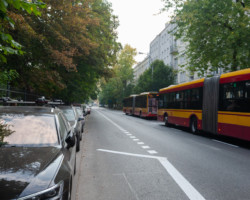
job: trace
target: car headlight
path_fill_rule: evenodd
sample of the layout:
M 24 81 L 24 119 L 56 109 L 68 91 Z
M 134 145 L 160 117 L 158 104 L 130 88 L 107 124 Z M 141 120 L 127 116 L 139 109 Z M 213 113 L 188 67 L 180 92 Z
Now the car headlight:
M 20 200 L 61 200 L 62 198 L 63 192 L 63 188 L 64 184 L 63 181 L 58 184 L 52 187 L 40 192 L 17 199 Z

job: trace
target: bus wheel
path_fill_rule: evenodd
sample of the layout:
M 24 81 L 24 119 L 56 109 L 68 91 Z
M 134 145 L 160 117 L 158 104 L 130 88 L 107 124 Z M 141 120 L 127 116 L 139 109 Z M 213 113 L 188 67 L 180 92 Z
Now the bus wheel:
M 190 128 L 191 132 L 195 134 L 196 133 L 198 132 L 197 125 L 197 121 L 196 117 L 192 117 L 194 118 L 191 118 Z
M 140 110 L 140 118 L 142 118 L 142 114 Z
M 165 126 L 169 127 L 170 124 L 168 122 L 168 115 L 164 115 L 164 120 Z

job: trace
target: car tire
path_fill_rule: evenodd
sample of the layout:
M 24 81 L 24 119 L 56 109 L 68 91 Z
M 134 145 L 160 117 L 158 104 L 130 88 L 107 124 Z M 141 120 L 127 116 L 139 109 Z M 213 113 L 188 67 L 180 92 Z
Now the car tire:
M 81 128 L 80 135 L 80 141 L 82 141 L 82 134 L 83 132 Z
M 77 140 L 76 147 L 76 151 L 79 152 L 80 150 L 80 139 L 78 135 Z
M 71 200 L 72 186 L 72 177 L 70 180 L 69 187 L 67 200 Z
M 75 155 L 75 159 L 74 170 L 74 176 L 76 173 L 76 157 Z

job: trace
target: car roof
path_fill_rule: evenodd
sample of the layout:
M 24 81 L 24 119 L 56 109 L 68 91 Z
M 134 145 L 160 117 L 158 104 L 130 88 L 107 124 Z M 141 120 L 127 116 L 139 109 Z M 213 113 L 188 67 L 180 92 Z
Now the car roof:
M 15 114 L 24 113 L 28 115 L 31 114 L 48 114 L 53 115 L 58 113 L 61 111 L 57 108 L 48 107 L 38 106 L 0 106 L 0 113 L 11 113 Z

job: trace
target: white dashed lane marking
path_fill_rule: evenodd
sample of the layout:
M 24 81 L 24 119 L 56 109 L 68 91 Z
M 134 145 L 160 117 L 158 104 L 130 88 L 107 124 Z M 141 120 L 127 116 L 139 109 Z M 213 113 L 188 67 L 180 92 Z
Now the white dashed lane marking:
M 154 150 L 148 150 L 147 152 L 151 154 L 157 154 L 158 152 Z
M 145 143 L 143 142 L 137 142 L 137 144 L 142 145 Z
M 106 119 L 114 125 L 120 130 L 132 139 L 133 141 L 137 142 L 138 145 L 144 145 L 145 143 L 140 141 L 137 137 L 136 139 L 136 136 L 134 136 L 128 131 L 124 129 L 113 121 L 107 117 L 103 114 L 97 111 L 100 114 Z M 158 152 L 154 150 L 148 150 L 147 152 L 151 154 L 157 154 Z M 150 149 L 150 147 L 148 146 L 144 146 L 141 148 L 146 149 Z

